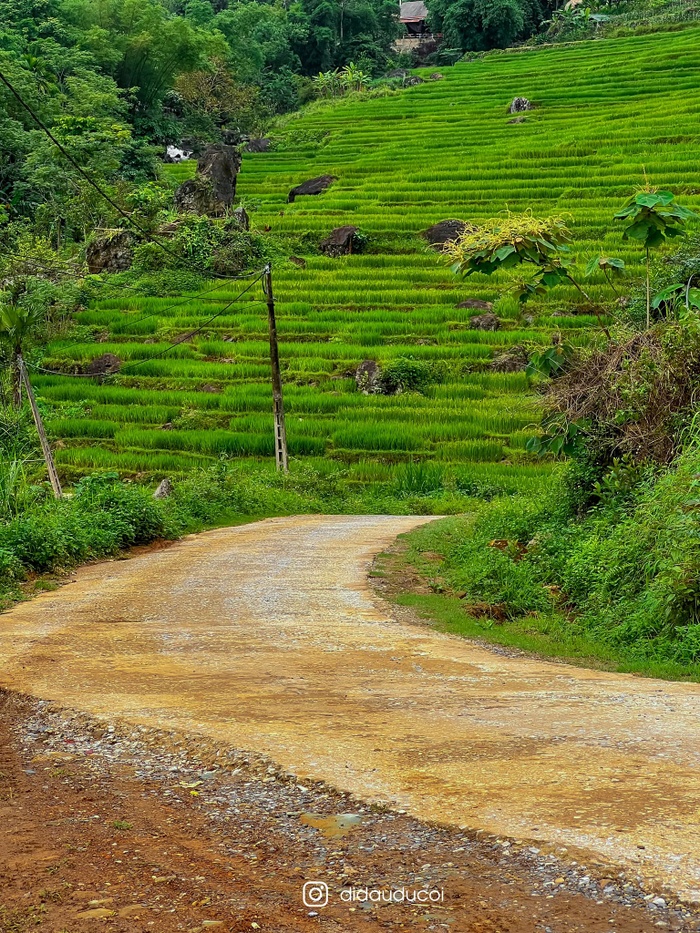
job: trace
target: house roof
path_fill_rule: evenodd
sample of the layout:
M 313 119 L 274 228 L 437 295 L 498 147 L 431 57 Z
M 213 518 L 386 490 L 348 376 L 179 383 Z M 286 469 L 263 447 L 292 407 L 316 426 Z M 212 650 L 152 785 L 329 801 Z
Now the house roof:
M 423 0 L 408 0 L 408 2 L 402 2 L 400 6 L 400 22 L 404 23 L 415 22 L 420 22 L 426 20 L 428 16 L 428 10 Z

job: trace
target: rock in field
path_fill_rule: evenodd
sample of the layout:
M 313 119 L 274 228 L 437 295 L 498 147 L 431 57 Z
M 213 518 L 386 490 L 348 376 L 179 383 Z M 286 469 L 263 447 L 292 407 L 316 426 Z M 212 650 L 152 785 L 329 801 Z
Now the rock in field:
M 107 353 L 93 359 L 85 365 L 83 371 L 88 374 L 93 375 L 106 375 L 118 372 L 121 366 L 121 361 L 115 354 Z
M 512 347 L 502 354 L 494 358 L 490 366 L 491 371 L 502 373 L 509 373 L 523 371 L 527 368 L 528 362 L 528 354 L 524 347 L 518 345 Z
M 476 299 L 468 299 L 455 305 L 457 309 L 468 309 L 479 310 L 489 312 L 493 310 L 493 303 L 487 301 Z
M 133 250 L 134 236 L 127 230 L 119 230 L 113 234 L 100 237 L 92 241 L 87 247 L 86 256 L 89 272 L 93 274 L 120 272 L 130 268 L 133 260 Z
M 383 393 L 383 385 L 381 375 L 381 370 L 376 361 L 370 360 L 364 360 L 358 367 L 355 374 L 355 378 L 357 389 L 366 395 Z
M 513 114 L 531 110 L 532 108 L 532 104 L 530 100 L 524 97 L 515 97 L 509 108 L 509 113 Z
M 320 243 L 319 248 L 322 253 L 330 257 L 337 257 L 354 253 L 360 252 L 361 244 L 357 237 L 358 228 L 354 226 L 348 225 L 335 228 L 331 234 Z
M 256 153 L 263 153 L 268 151 L 271 147 L 271 139 L 267 138 L 258 138 L 256 139 L 252 139 L 248 141 L 245 147 L 245 152 Z
M 231 217 L 234 222 L 239 228 L 240 230 L 249 231 L 250 227 L 250 218 L 244 207 L 240 206 L 232 212 Z
M 175 205 L 178 210 L 212 216 L 222 216 L 233 203 L 236 191 L 237 176 L 241 163 L 241 157 L 237 148 L 223 144 L 218 144 L 209 147 L 198 160 L 196 177 L 181 184 L 175 192 Z
M 293 203 L 296 197 L 303 195 L 318 195 L 327 189 L 337 178 L 337 176 L 327 175 L 322 175 L 302 183 L 291 190 L 288 196 L 288 203 Z
M 165 499 L 172 495 L 173 487 L 171 480 L 166 476 L 160 483 L 154 493 L 154 499 Z
M 477 315 L 472 317 L 469 322 L 470 329 L 485 331 L 497 331 L 500 327 L 500 321 L 496 314 L 488 312 L 481 315 Z
M 431 247 L 439 249 L 443 249 L 446 245 L 455 241 L 466 232 L 475 228 L 464 221 L 455 219 L 451 219 L 441 221 L 430 227 L 421 234 Z

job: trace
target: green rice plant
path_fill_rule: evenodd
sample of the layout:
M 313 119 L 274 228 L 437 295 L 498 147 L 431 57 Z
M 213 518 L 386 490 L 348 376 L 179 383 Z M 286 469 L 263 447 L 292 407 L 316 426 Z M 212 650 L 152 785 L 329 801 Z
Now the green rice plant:
M 675 192 L 681 204 L 698 209 L 700 197 L 693 182 L 697 164 L 698 27 L 676 33 L 642 35 L 500 55 L 443 69 L 445 78 L 380 99 L 340 99 L 321 111 L 309 110 L 294 119 L 300 130 L 275 151 L 245 157 L 238 184 L 241 197 L 257 207 L 252 219 L 257 230 L 269 226 L 280 251 L 273 268 L 289 439 L 296 456 L 327 459 L 333 468 L 347 469 L 346 482 L 384 488 L 404 463 L 432 460 L 444 468 L 446 490 L 458 474 L 528 494 L 551 479 L 553 464 L 532 464 L 522 447 L 539 405 L 525 372 L 502 373 L 491 370 L 493 358 L 512 346 L 543 349 L 557 333 L 578 347 L 591 341 L 598 325 L 575 287 L 564 285 L 532 302 L 525 315 L 511 298 L 499 297 L 509 285 L 507 272 L 458 280 L 420 235 L 431 223 L 457 217 L 477 226 L 504 213 L 565 216 L 581 257 L 576 276 L 592 256 L 616 256 L 625 262 L 629 284 L 644 280 L 644 252 L 610 221 L 646 171 L 651 184 Z M 183 472 L 223 456 L 237 458 L 251 471 L 271 469 L 271 393 L 266 309 L 261 291 L 254 289 L 191 338 L 151 360 L 172 343 L 198 329 L 239 292 L 239 283 L 226 281 L 202 301 L 188 282 L 176 307 L 174 298 L 105 288 L 76 319 L 81 330 L 51 344 L 43 362 L 47 369 L 71 370 L 108 351 L 123 361 L 123 373 L 102 382 L 36 373 L 37 394 L 54 414 L 52 431 L 59 430 L 61 404 L 84 404 L 88 420 L 117 426 L 112 436 L 88 435 L 90 428 L 65 425 L 65 448 L 56 451 L 66 470 L 117 469 L 132 475 L 166 469 Z M 367 358 L 388 369 L 405 359 L 442 370 L 441 382 L 392 395 L 363 395 L 355 385 L 355 368 Z M 320 255 L 316 244 L 342 223 L 360 226 L 369 236 L 369 250 L 339 259 Z M 585 288 L 609 327 L 619 311 L 601 271 Z M 286 201 L 289 189 L 306 178 L 330 172 L 339 180 L 319 197 Z M 501 327 L 492 332 L 471 329 L 475 301 L 493 302 Z M 525 94 L 540 103 L 521 124 L 511 125 L 505 112 L 510 99 Z M 163 168 L 172 184 L 194 175 L 194 162 Z M 160 430 L 190 414 L 203 431 Z M 312 150 L 302 140 L 319 136 L 325 144 Z M 385 507 L 407 508 L 406 500 L 393 497 Z M 304 268 L 282 257 L 303 256 Z
M 395 471 L 394 486 L 395 490 L 398 496 L 423 495 L 428 495 L 436 493 L 443 489 L 445 478 L 445 469 L 443 464 L 425 460 L 418 461 L 410 460 Z

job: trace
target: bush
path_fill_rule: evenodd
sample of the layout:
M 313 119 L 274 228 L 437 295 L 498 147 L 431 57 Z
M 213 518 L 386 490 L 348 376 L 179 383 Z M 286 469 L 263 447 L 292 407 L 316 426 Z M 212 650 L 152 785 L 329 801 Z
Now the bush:
M 563 632 L 585 636 L 593 643 L 627 661 L 657 661 L 697 664 L 700 658 L 700 446 L 692 444 L 669 470 L 651 470 L 620 462 L 593 483 L 590 477 L 591 462 L 572 461 L 567 474 L 547 493 L 536 498 L 508 497 L 483 506 L 464 541 L 451 541 L 444 571 L 453 589 L 465 591 L 468 602 L 498 604 L 510 620 L 527 618 L 543 632 L 553 614 L 560 619 Z M 587 476 L 587 510 L 580 513 L 581 500 L 572 494 L 581 475 Z M 590 492 L 597 484 L 600 491 L 594 505 Z
M 444 379 L 445 375 L 445 364 L 440 361 L 430 362 L 414 359 L 410 357 L 400 357 L 386 364 L 382 371 L 381 378 L 384 391 L 388 394 L 392 394 L 405 391 L 423 392 L 431 385 Z

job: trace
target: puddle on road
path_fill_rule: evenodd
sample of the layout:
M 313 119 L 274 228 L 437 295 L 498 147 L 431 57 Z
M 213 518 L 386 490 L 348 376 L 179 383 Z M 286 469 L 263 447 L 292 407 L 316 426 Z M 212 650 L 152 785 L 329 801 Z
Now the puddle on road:
M 346 835 L 349 831 L 363 822 L 363 817 L 358 814 L 347 813 L 332 815 L 325 815 L 309 812 L 301 813 L 300 819 L 302 823 L 318 830 L 327 838 L 337 838 Z

